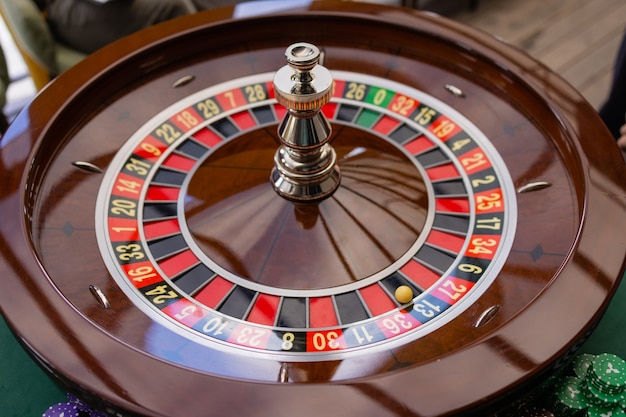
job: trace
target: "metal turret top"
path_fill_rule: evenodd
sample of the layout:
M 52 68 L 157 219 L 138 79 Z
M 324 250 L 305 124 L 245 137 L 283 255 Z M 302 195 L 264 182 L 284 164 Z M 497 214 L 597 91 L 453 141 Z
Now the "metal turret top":
M 281 145 L 274 156 L 275 166 L 271 176 L 271 180 L 277 193 L 285 198 L 298 202 L 316 202 L 328 197 L 335 191 L 340 182 L 340 173 L 336 163 L 336 153 L 328 143 L 332 130 L 330 124 L 320 110 L 330 99 L 333 93 L 333 80 L 329 71 L 319 64 L 320 50 L 314 45 L 302 42 L 293 44 L 287 48 L 285 55 L 288 64 L 277 71 L 274 80 L 274 88 L 277 101 L 289 110 L 278 129 Z

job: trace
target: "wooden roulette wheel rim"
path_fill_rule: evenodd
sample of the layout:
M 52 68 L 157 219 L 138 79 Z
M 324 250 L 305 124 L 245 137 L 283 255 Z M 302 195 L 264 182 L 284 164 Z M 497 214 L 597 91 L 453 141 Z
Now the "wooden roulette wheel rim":
M 602 315 L 624 271 L 625 240 L 614 227 L 623 218 L 626 199 L 624 163 L 615 145 L 591 107 L 567 84 L 536 61 L 486 35 L 433 15 L 382 6 L 319 2 L 305 8 L 262 17 L 229 20 L 233 9 L 202 13 L 159 25 L 104 48 L 52 82 L 17 118 L 1 142 L 5 186 L 1 193 L 5 220 L 0 226 L 5 289 L 0 295 L 1 311 L 28 351 L 55 377 L 86 400 L 108 411 L 144 415 L 179 416 L 241 414 L 299 414 L 435 416 L 490 413 L 507 405 L 574 351 Z M 254 299 L 276 297 L 309 303 L 314 298 L 333 300 L 339 322 L 317 328 L 311 323 L 316 308 L 307 303 L 307 329 L 277 321 L 262 326 L 245 315 L 237 319 L 250 328 L 280 335 L 278 345 L 253 346 L 250 338 L 217 339 L 198 336 L 190 324 L 172 324 L 178 312 L 164 313 L 169 287 L 124 287 L 122 270 L 130 264 L 115 255 L 117 246 L 110 232 L 122 228 L 111 215 L 131 208 L 117 205 L 114 190 L 137 146 L 154 150 L 145 139 L 166 125 L 179 128 L 174 119 L 208 98 L 269 82 L 268 75 L 282 66 L 285 47 L 302 39 L 324 48 L 326 66 L 336 73 L 337 109 L 358 107 L 359 114 L 376 112 L 378 121 L 395 116 L 398 124 L 432 140 L 464 183 L 468 210 L 452 213 L 477 227 L 485 208 L 482 192 L 465 159 L 457 134 L 468 134 L 488 156 L 506 200 L 507 233 L 502 232 L 499 257 L 491 258 L 486 280 L 463 307 L 432 305 L 436 283 L 410 303 L 385 310 L 377 324 L 401 314 L 403 318 L 364 348 L 349 344 L 347 333 L 363 336 L 361 324 L 374 325 L 376 313 L 342 322 L 341 302 L 331 288 L 345 286 L 367 306 L 369 298 L 360 284 L 287 285 L 236 281 L 242 272 L 224 267 L 225 285 L 254 291 Z M 481 258 L 474 239 L 491 242 L 495 235 L 463 232 L 461 247 L 446 247 L 453 238 L 436 239 L 442 230 L 427 214 L 423 223 L 430 232 L 404 255 L 394 255 L 389 267 L 412 277 L 395 264 L 418 258 L 423 246 L 443 247 L 438 253 L 453 253 L 449 271 L 438 272 L 443 281 L 463 271 L 468 251 Z M 430 105 L 432 121 L 399 110 L 357 94 L 360 84 L 367 91 L 394 92 L 394 97 L 417 98 Z M 376 124 L 341 118 L 338 109 L 330 121 L 343 138 L 362 135 L 386 149 L 392 133 L 380 133 Z M 218 132 L 214 116 L 235 121 L 236 110 L 254 113 L 257 98 L 270 108 L 269 97 L 252 95 L 241 105 L 220 104 L 220 110 L 203 120 L 203 128 Z M 278 119 L 241 128 L 235 138 L 207 153 L 208 165 L 221 148 L 226 156 L 239 152 L 228 148 L 254 135 L 269 136 Z M 416 160 L 426 188 L 436 189 L 451 176 L 437 177 L 421 157 L 422 151 L 402 143 L 401 161 Z M 148 235 L 146 208 L 154 202 L 142 196 L 142 241 L 149 249 L 154 264 L 165 270 Z M 409 317 L 422 318 L 426 332 L 399 329 Z M 395 271 L 361 273 L 376 287 Z M 323 333 L 327 348 L 341 330 L 345 336 L 327 350 L 313 348 L 317 336 Z M 438 135 L 436 117 L 464 128 Z M 302 351 L 292 355 L 291 335 L 302 331 Z M 191 215 L 183 198 L 176 197 L 178 218 Z M 192 178 L 180 190 L 203 190 L 207 185 Z M 441 195 L 429 189 L 428 214 Z M 427 314 L 435 315 L 441 324 L 427 327 Z M 196 301 L 194 284 L 182 299 Z M 210 245 L 189 248 L 189 252 L 205 253 Z M 206 299 L 201 302 L 211 311 L 221 309 Z M 151 178 L 144 186 L 158 188 L 161 183 Z M 436 209 L 432 216 L 448 216 L 446 209 Z M 159 158 L 158 167 L 165 171 L 170 163 Z M 196 127 L 182 133 L 198 138 Z M 157 230 L 159 243 L 170 232 Z M 437 308 L 455 313 L 440 317 Z M 184 239 L 198 238 L 191 230 Z M 364 31 L 376 36 L 363 40 Z M 168 248 L 164 257 L 177 255 Z

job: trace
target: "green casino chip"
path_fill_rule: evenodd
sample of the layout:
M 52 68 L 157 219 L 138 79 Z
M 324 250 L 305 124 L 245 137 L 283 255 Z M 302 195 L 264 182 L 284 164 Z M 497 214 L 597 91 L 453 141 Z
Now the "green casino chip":
M 570 376 L 565 376 L 560 379 L 555 388 L 553 404 L 554 408 L 553 412 L 558 416 L 571 416 L 576 414 L 576 413 L 586 409 L 589 405 L 588 401 L 582 390 L 583 380 Z
M 606 394 L 618 394 L 624 392 L 626 385 L 626 362 L 618 356 L 611 354 L 605 353 L 596 356 L 592 362 L 588 369 L 586 381 L 592 386 Z
M 589 407 L 587 411 L 587 417 L 626 417 L 626 413 L 618 406 L 594 406 Z
M 584 381 L 581 385 L 581 389 L 583 394 L 587 400 L 589 404 L 600 405 L 618 405 L 625 399 L 624 393 L 620 393 L 614 394 L 604 392 L 589 383 L 589 381 Z
M 583 353 L 576 356 L 572 363 L 572 368 L 576 377 L 582 379 L 586 378 L 588 370 L 592 363 L 595 357 L 595 355 L 587 353 Z

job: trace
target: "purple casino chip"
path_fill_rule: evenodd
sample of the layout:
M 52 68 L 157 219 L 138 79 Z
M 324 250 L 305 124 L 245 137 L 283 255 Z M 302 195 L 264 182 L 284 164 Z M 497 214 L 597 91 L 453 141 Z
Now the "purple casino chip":
M 68 392 L 67 396 L 68 402 L 58 403 L 48 408 L 42 417 L 106 417 L 105 413 L 89 408 L 88 406 L 72 394 Z

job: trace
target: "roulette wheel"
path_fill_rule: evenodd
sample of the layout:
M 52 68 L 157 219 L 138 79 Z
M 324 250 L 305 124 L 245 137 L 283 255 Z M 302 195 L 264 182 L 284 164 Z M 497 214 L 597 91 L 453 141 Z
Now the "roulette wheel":
M 266 16 L 234 18 L 235 7 L 185 17 L 142 31 L 97 52 L 51 83 L 16 119 L 2 140 L 1 241 L 4 288 L 0 295 L 2 313 L 24 347 L 43 368 L 82 399 L 111 415 L 182 416 L 252 415 L 424 416 L 489 415 L 503 411 L 570 357 L 600 319 L 623 274 L 626 242 L 619 228 L 626 210 L 626 169 L 615 144 L 589 104 L 565 82 L 533 59 L 489 36 L 440 17 L 388 6 L 337 2 L 316 2 Z

